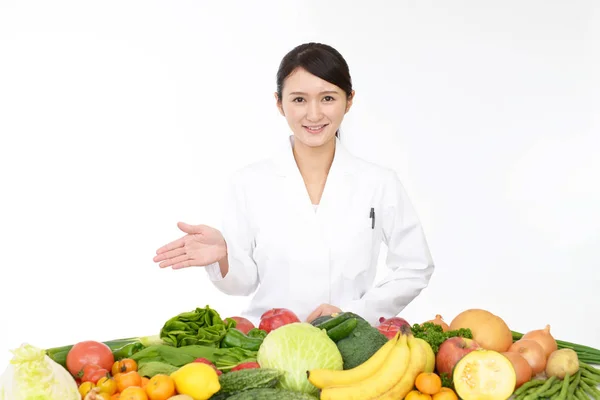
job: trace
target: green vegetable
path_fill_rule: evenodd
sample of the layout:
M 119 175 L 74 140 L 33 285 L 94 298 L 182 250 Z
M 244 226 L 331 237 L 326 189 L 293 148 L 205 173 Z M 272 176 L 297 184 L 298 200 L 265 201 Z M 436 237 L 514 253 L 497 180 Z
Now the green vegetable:
M 138 351 L 149 345 L 162 343 L 162 341 L 157 334 L 153 336 L 136 337 L 112 340 L 104 342 L 111 350 L 116 361 L 125 358 L 129 358 Z M 46 354 L 54 361 L 66 368 L 66 358 L 73 345 L 63 346 L 46 349 Z
M 546 381 L 547 380 L 537 379 L 533 379 L 525 383 L 514 392 L 513 395 L 515 398 L 519 396 L 532 388 L 534 388 L 537 386 L 543 385 Z
M 241 331 L 234 328 L 230 328 L 225 335 L 222 340 L 220 344 L 222 348 L 227 348 L 240 347 L 247 350 L 258 351 L 258 350 L 264 339 L 265 338 L 259 337 L 251 337 L 246 335 Z M 254 335 L 258 335 L 255 332 Z
M 261 368 L 254 368 L 228 372 L 218 377 L 221 389 L 210 398 L 210 400 L 220 400 L 225 399 L 233 395 L 247 390 L 259 388 L 274 388 L 279 382 L 285 372 L 273 369 Z
M 210 346 L 193 345 L 180 347 L 176 347 L 168 345 L 152 345 L 134 354 L 131 358 L 136 361 L 139 367 L 148 362 L 157 361 L 165 363 L 176 367 L 180 367 L 193 361 L 198 358 L 205 358 L 213 363 L 220 370 L 225 371 L 229 370 L 243 362 L 256 362 L 256 358 L 257 352 L 238 348 L 218 348 Z
M 352 318 L 346 320 L 342 322 L 336 326 L 326 331 L 329 337 L 335 342 L 337 342 L 349 336 L 353 331 L 356 327 L 358 323 L 358 318 Z
M 235 327 L 236 323 L 233 319 L 228 319 L 225 323 L 218 313 L 207 305 L 205 308 L 196 308 L 194 311 L 181 313 L 171 318 L 165 323 L 160 332 L 160 338 L 167 344 L 177 347 L 196 345 L 210 346 L 217 347 L 229 329 Z
M 35 399 L 46 400 L 77 400 L 81 399 L 76 382 L 67 370 L 47 356 L 44 350 L 25 343 L 20 348 L 11 351 L 14 356 L 0 378 L 0 400 L 31 400 Z
M 544 381 L 542 385 L 534 390 L 526 396 L 525 395 L 524 400 L 530 400 L 537 399 L 538 395 L 544 392 L 549 389 L 552 385 L 558 378 L 554 376 Z
M 471 330 L 462 328 L 461 329 L 444 332 L 442 326 L 429 322 L 421 324 L 414 324 L 411 328 L 413 335 L 426 341 L 431 347 L 435 354 L 437 354 L 439 350 L 439 346 L 447 339 L 453 337 L 462 337 L 470 339 L 473 338 Z
M 260 338 L 264 339 L 267 335 L 267 332 L 264 330 L 257 328 L 252 328 L 254 329 L 249 330 L 247 334 L 248 337 L 255 338 Z
M 163 362 L 157 361 L 149 361 L 141 364 L 138 369 L 138 373 L 142 376 L 146 377 L 151 378 L 156 375 L 161 374 L 169 375 L 173 372 L 177 371 L 179 368 L 175 366 Z
M 228 400 L 318 400 L 318 398 L 312 395 L 295 391 L 270 388 L 262 388 L 258 389 L 253 389 L 236 394 L 228 398 Z
M 558 349 L 562 349 L 566 348 L 574 350 L 577 354 L 580 362 L 591 364 L 600 364 L 600 350 L 587 346 L 570 342 L 560 340 L 556 340 L 557 345 Z M 521 339 L 525 334 L 513 331 L 512 330 L 513 342 Z
M 346 312 L 346 316 L 357 320 L 357 325 L 347 337 L 336 342 L 337 347 L 341 354 L 344 362 L 343 369 L 351 369 L 361 364 L 371 357 L 381 347 L 388 342 L 388 338 L 371 325 L 363 318 L 354 313 Z M 316 319 L 311 323 L 314 325 L 320 325 L 324 322 L 334 317 L 330 316 L 324 316 Z
M 337 315 L 332 315 L 328 318 L 317 324 L 312 324 L 320 329 L 328 330 L 333 328 L 337 326 L 343 322 L 353 317 L 352 313 L 348 312 L 343 312 Z
M 315 369 L 322 369 L 341 370 L 343 366 L 342 356 L 336 345 L 327 335 L 325 331 L 317 328 L 308 323 L 297 322 L 282 326 L 270 332 L 261 345 L 257 355 L 257 360 L 262 368 L 271 368 L 286 372 L 279 382 L 278 388 L 316 395 L 319 390 L 308 381 L 307 371 Z

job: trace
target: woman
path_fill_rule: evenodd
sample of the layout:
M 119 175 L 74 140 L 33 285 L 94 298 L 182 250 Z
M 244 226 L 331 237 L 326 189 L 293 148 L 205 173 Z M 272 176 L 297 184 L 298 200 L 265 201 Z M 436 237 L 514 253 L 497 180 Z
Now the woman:
M 160 248 L 154 258 L 161 268 L 170 266 L 175 269 L 194 266 L 205 266 L 209 277 L 217 288 L 230 295 L 254 295 L 244 316 L 256 324 L 264 312 L 272 308 L 288 308 L 308 322 L 320 316 L 342 311 L 353 311 L 375 325 L 379 318 L 395 316 L 428 285 L 434 266 L 419 220 L 396 174 L 390 170 L 355 157 L 346 151 L 340 140 L 339 128 L 346 113 L 350 110 L 355 93 L 346 61 L 334 48 L 323 44 L 309 43 L 296 47 L 283 58 L 277 74 L 276 104 L 292 131 L 288 145 L 272 158 L 252 164 L 238 171 L 232 179 L 225 209 L 222 231 L 203 225 L 178 224 L 185 236 Z M 373 285 L 381 241 L 388 246 L 387 265 L 391 271 L 383 280 Z

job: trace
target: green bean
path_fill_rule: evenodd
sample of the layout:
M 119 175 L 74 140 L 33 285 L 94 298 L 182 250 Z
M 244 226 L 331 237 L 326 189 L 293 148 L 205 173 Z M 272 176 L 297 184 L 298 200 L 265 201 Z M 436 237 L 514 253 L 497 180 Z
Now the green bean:
M 513 393 L 513 396 L 518 396 L 527 391 L 531 388 L 533 388 L 537 386 L 542 385 L 546 382 L 546 380 L 540 379 L 533 379 L 533 380 L 526 382 Z
M 569 385 L 568 392 L 566 398 L 568 399 L 572 399 L 574 395 L 576 388 L 578 388 L 582 373 L 581 368 L 574 376 L 574 378 L 570 384 Z
M 558 397 L 556 398 L 559 400 L 565 400 L 566 398 L 567 393 L 570 381 L 570 374 L 567 373 L 565 377 L 564 376 L 563 381 L 560 393 Z
M 540 394 L 544 392 L 557 380 L 557 376 L 553 376 L 548 379 L 547 379 L 543 385 L 537 388 L 531 393 L 524 397 L 524 400 L 533 400 L 537 398 Z
M 583 380 L 580 383 L 581 385 L 590 396 L 594 399 L 600 399 L 600 391 L 595 387 L 593 387 L 589 385 Z

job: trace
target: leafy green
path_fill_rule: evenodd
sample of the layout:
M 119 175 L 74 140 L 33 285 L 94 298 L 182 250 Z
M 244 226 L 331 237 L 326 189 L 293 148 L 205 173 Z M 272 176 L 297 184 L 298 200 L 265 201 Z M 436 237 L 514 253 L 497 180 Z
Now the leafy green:
M 183 312 L 171 318 L 165 323 L 160 332 L 160 337 L 164 343 L 177 347 L 193 345 L 199 345 L 217 347 L 229 328 L 235 327 L 235 321 L 231 320 L 223 321 L 217 311 L 213 310 L 208 305 L 204 308 L 197 308 L 190 312 Z
M 258 351 L 257 359 L 261 368 L 271 368 L 286 372 L 278 384 L 279 388 L 316 395 L 319 390 L 308 381 L 306 372 L 315 369 L 323 369 L 340 370 L 344 367 L 342 357 L 336 345 L 328 336 L 326 332 L 308 323 L 297 322 L 282 326 L 270 332 L 264 340 Z
M 150 361 L 142 363 L 138 369 L 138 373 L 142 376 L 150 378 L 158 374 L 162 374 L 169 375 L 173 372 L 179 369 L 179 368 L 169 364 L 159 361 Z
M 132 355 L 131 358 L 136 361 L 140 369 L 145 363 L 156 362 L 165 363 L 175 367 L 179 367 L 192 362 L 199 358 L 205 358 L 213 363 L 219 369 L 224 371 L 229 370 L 241 363 L 246 362 L 256 362 L 257 352 L 243 349 L 238 347 L 230 348 L 216 348 L 211 346 L 193 345 L 178 347 L 167 345 L 152 345 Z
M 453 337 L 462 337 L 472 339 L 473 337 L 470 329 L 461 328 L 461 329 L 444 332 L 442 326 L 429 322 L 421 324 L 414 324 L 411 328 L 413 335 L 426 341 L 431 347 L 435 354 L 437 354 L 439 350 L 439 346 L 447 339 Z
M 44 350 L 28 344 L 24 344 L 11 352 L 15 355 L 0 378 L 0 400 L 27 400 L 32 399 L 55 400 L 77 400 L 81 398 L 75 380 L 67 370 L 47 356 Z
M 264 330 L 258 328 L 254 328 L 250 330 L 249 330 L 247 334 L 248 337 L 255 338 L 262 338 L 262 339 L 266 338 L 267 334 L 268 333 Z

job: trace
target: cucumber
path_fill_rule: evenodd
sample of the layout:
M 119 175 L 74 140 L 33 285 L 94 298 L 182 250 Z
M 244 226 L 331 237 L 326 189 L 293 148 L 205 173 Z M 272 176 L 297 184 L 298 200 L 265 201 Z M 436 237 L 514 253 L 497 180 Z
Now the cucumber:
M 221 386 L 220 390 L 211 397 L 210 400 L 219 400 L 228 399 L 232 396 L 252 389 L 267 388 L 274 388 L 278 383 L 280 379 L 286 372 L 275 369 L 265 368 L 254 368 L 252 369 L 246 369 L 228 372 L 219 377 L 219 382 Z
M 338 325 L 326 331 L 329 338 L 336 342 L 345 338 L 349 336 L 356 327 L 358 322 L 357 318 L 351 318 L 342 322 Z
M 319 400 L 315 397 L 305 393 L 281 389 L 269 388 L 262 388 L 258 389 L 252 389 L 238 393 L 228 398 L 228 400 Z
M 327 331 L 337 326 L 343 322 L 351 318 L 352 318 L 352 313 L 343 312 L 338 315 L 328 320 L 316 325 L 315 326 L 320 329 L 324 329 Z

